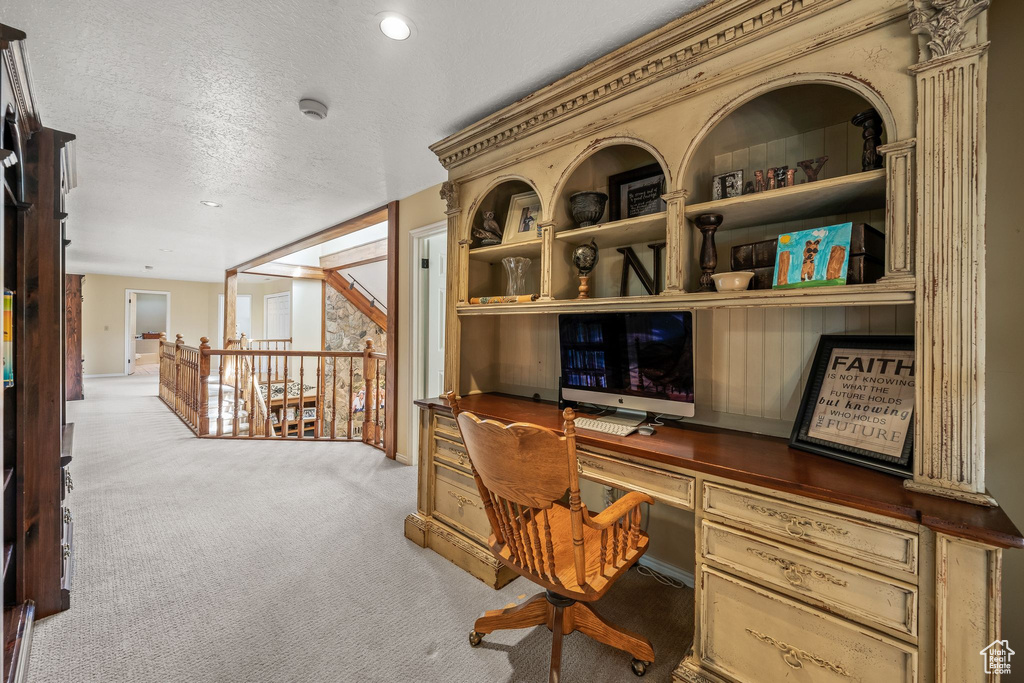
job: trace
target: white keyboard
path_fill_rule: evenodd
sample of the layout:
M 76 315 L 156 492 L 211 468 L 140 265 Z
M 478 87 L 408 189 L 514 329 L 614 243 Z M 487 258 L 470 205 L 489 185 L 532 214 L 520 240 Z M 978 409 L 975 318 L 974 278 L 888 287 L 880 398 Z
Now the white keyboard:
M 597 419 L 585 418 L 578 418 L 574 421 L 576 427 L 583 430 L 592 431 L 618 436 L 626 436 L 636 431 L 638 426 L 632 426 L 613 423 Z

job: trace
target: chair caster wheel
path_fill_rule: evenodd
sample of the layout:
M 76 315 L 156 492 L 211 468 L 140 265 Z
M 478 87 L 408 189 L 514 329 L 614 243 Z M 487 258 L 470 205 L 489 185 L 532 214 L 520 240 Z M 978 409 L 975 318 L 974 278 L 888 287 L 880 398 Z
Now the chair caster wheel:
M 469 635 L 469 642 L 472 647 L 477 647 L 482 641 L 483 635 L 475 631 L 471 631 Z
M 631 663 L 633 673 L 638 677 L 644 676 L 647 670 L 649 663 L 638 659 L 633 659 Z

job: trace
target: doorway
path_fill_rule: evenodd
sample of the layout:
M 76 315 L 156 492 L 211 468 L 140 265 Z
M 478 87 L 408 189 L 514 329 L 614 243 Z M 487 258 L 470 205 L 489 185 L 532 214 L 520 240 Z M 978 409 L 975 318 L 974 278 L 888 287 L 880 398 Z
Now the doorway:
M 234 339 L 238 339 L 244 333 L 247 339 L 252 339 L 252 296 L 248 294 L 244 295 L 237 295 L 236 300 L 236 325 Z M 218 294 L 218 330 L 224 330 L 224 318 L 225 314 L 224 305 L 224 294 Z
M 125 296 L 125 350 L 124 371 L 125 375 L 142 374 L 159 375 L 159 365 L 160 337 L 161 333 L 167 334 L 171 328 L 170 315 L 170 292 L 160 291 L 127 289 Z
M 276 340 L 291 339 L 292 335 L 291 316 L 291 292 L 286 292 L 264 295 L 264 338 L 270 340 Z
M 444 388 L 444 365 L 447 253 L 447 222 L 440 222 L 410 231 L 411 247 L 410 251 L 412 272 L 417 275 L 412 278 L 412 334 L 411 338 L 412 370 L 411 395 L 412 400 L 439 396 Z M 413 464 L 418 460 L 419 447 L 418 410 L 411 410 L 409 419 L 410 451 L 409 457 Z

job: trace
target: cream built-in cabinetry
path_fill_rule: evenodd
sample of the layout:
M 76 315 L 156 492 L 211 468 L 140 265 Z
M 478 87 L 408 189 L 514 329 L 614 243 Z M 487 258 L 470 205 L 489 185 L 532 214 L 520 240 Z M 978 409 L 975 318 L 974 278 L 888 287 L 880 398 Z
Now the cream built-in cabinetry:
M 979 506 L 993 506 L 984 479 L 984 318 L 986 31 L 988 0 L 715 0 L 432 146 L 450 175 L 441 192 L 448 207 L 449 259 L 445 383 L 462 396 L 491 391 L 552 400 L 558 394 L 557 315 L 566 311 L 695 310 L 696 422 L 783 437 L 792 426 L 817 338 L 824 333 L 914 334 L 917 365 L 914 467 L 908 490 Z M 675 673 L 679 681 L 780 680 L 795 670 L 807 681 L 983 681 L 979 651 L 999 636 L 1000 553 L 1006 545 L 973 538 L 935 520 L 897 519 L 689 471 L 647 472 L 643 463 L 615 464 L 616 453 L 581 455 L 589 479 L 658 491 L 661 503 L 688 500 L 697 518 L 695 642 L 691 654 Z M 779 291 L 698 292 L 700 235 L 691 221 L 702 212 L 725 216 L 717 238 L 719 271 L 728 270 L 729 246 L 841 221 L 866 222 L 885 232 L 885 276 L 874 284 Z M 407 525 L 407 533 L 495 584 L 503 580 L 478 539 L 488 531 L 472 506 L 472 485 L 456 432 L 443 424 L 443 410 L 424 411 L 419 509 Z M 581 190 L 607 191 L 608 176 L 649 164 L 660 164 L 666 179 L 663 213 L 576 230 L 568 211 L 568 195 Z M 818 182 L 714 202 L 709 178 L 723 171 L 767 169 L 825 155 L 830 157 Z M 536 190 L 542 203 L 536 239 L 482 248 L 472 232 L 488 210 L 503 224 L 510 196 Z M 635 285 L 620 297 L 621 247 L 631 245 L 651 270 L 654 242 L 664 242 L 661 294 L 647 295 Z M 502 258 L 513 254 L 533 259 L 527 285 L 539 298 L 529 303 L 474 305 L 469 298 L 502 294 Z M 883 120 L 883 169 L 862 171 L 860 131 L 849 118 L 871 106 Z M 593 239 L 601 251 L 588 300 L 578 300 L 571 248 Z

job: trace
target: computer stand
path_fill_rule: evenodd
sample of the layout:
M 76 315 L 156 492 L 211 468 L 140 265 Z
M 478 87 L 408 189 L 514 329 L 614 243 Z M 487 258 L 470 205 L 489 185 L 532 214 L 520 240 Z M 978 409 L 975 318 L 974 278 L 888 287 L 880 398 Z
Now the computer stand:
M 599 420 L 614 424 L 618 424 L 630 427 L 635 427 L 641 424 L 647 420 L 647 412 L 643 411 L 631 410 L 623 408 L 616 408 L 613 413 L 595 418 Z

